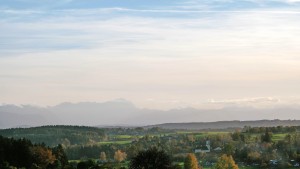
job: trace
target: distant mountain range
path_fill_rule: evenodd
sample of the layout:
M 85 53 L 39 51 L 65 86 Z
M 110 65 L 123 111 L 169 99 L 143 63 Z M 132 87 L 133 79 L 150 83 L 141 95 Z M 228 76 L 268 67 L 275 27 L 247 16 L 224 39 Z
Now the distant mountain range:
M 300 126 L 300 120 L 280 120 L 276 119 L 278 120 L 266 120 L 246 121 L 228 121 L 208 122 L 204 122 L 184 123 L 167 123 L 155 125 L 147 126 L 149 128 L 153 127 L 157 127 L 165 129 L 182 129 L 193 130 L 214 129 L 227 129 L 242 128 L 246 126 L 257 127 L 265 127 L 286 126 Z
M 270 120 L 277 119 L 286 120 L 293 119 L 290 121 L 282 121 L 283 124 L 295 124 L 300 125 L 300 121 L 292 121 L 295 119 L 300 120 L 300 108 L 285 107 L 264 109 L 257 109 L 249 107 L 230 107 L 219 109 L 196 109 L 192 108 L 174 109 L 165 111 L 161 110 L 145 109 L 140 109 L 136 107 L 129 101 L 122 99 L 115 100 L 101 103 L 90 102 L 70 103 L 63 103 L 56 106 L 46 107 L 38 107 L 27 105 L 20 106 L 12 105 L 4 105 L 0 106 L 0 128 L 22 127 L 48 125 L 74 125 L 97 126 L 145 126 L 150 125 L 161 124 L 163 125 L 157 125 L 164 128 L 179 128 L 194 128 L 195 124 L 199 126 L 207 128 L 212 128 L 217 127 L 216 123 L 188 123 L 191 122 L 205 122 L 226 121 L 230 121 L 232 122 L 218 122 L 222 128 L 225 127 L 242 127 L 249 124 L 257 125 L 255 123 L 239 121 L 249 121 L 265 119 Z M 281 123 L 275 121 L 267 124 L 277 125 Z M 164 123 L 169 123 L 171 124 L 162 124 Z M 238 121 L 232 121 L 233 120 L 240 120 Z

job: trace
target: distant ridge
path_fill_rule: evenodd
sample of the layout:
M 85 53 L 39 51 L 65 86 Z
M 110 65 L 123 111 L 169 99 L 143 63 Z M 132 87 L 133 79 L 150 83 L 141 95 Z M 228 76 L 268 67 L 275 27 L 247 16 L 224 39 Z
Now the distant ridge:
M 218 129 L 239 128 L 243 128 L 244 126 L 259 127 L 265 127 L 286 126 L 299 126 L 300 124 L 300 120 L 281 120 L 275 119 L 277 120 L 265 120 L 245 121 L 236 121 L 238 120 L 232 121 L 227 121 L 207 122 L 200 122 L 180 123 L 166 123 L 154 125 L 146 126 L 146 128 L 148 128 L 157 127 L 165 129 L 183 129 L 192 130 L 213 129 Z
M 246 125 L 256 126 L 256 123 L 250 123 L 253 121 L 264 119 L 272 121 L 275 119 L 279 119 L 288 123 L 281 123 L 278 121 L 271 123 L 272 126 L 277 125 L 300 125 L 300 122 L 294 120 L 300 120 L 300 107 L 281 107 L 260 109 L 251 107 L 226 107 L 218 109 L 205 109 L 185 108 L 165 110 L 147 109 L 138 108 L 133 104 L 131 102 L 124 99 L 113 100 L 99 103 L 95 102 L 63 103 L 55 106 L 43 107 L 39 107 L 28 105 L 23 105 L 19 106 L 13 105 L 0 105 L 0 129 L 31 126 L 33 127 L 47 125 L 69 125 L 92 126 L 121 126 L 128 127 L 143 126 L 159 124 L 163 127 L 169 128 L 192 129 L 213 128 L 242 127 Z M 189 123 L 194 122 L 203 122 L 201 123 Z

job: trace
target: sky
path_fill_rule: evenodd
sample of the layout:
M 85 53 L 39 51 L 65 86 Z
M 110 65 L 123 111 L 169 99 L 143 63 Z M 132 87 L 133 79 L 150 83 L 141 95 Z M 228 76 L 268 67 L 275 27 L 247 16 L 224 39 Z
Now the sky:
M 58 1 L 48 0 L 0 0 L 0 104 L 27 104 L 45 106 L 55 105 L 64 102 L 100 102 L 122 98 L 130 101 L 140 108 L 168 109 L 188 107 L 213 109 L 228 106 L 247 106 L 263 108 L 267 107 L 286 106 L 292 107 L 300 104 L 300 0 L 137 0 L 62 0 Z

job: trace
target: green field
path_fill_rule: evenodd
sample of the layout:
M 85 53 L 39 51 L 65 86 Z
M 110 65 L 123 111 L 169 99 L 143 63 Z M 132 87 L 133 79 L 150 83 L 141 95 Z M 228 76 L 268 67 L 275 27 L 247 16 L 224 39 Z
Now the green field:
M 209 136 L 217 135 L 222 134 L 220 135 L 224 134 L 228 134 L 230 132 L 202 132 L 204 133 L 199 133 L 195 134 L 196 139 L 197 138 L 201 138 Z
M 177 131 L 176 134 L 193 134 L 193 132 L 191 131 Z
M 111 141 L 99 142 L 97 143 L 101 145 L 110 144 L 119 144 L 123 145 L 124 144 L 129 144 L 133 142 L 129 140 L 124 140 L 126 141 Z
M 127 135 L 115 135 L 114 138 L 119 139 L 130 139 L 135 136 Z
M 272 140 L 275 141 L 283 140 L 286 136 L 288 134 L 273 134 L 272 136 Z

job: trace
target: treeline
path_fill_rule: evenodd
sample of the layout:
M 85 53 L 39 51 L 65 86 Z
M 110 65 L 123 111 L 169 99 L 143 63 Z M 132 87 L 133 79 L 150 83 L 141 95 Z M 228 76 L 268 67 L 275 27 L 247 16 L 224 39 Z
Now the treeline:
M 165 129 L 158 127 L 145 128 L 141 127 L 129 128 L 123 128 L 119 127 L 117 128 L 103 128 L 103 129 L 107 134 L 114 135 L 139 135 L 156 134 L 160 134 L 176 132 L 176 130 L 174 129 Z
M 207 122 L 202 122 L 182 123 L 168 123 L 160 124 L 152 126 L 147 126 L 150 127 L 159 127 L 165 129 L 179 129 L 198 130 L 203 130 L 208 129 L 212 130 L 216 129 L 220 130 L 221 129 L 227 129 L 242 128 L 245 126 L 260 127 L 264 127 L 285 126 L 296 126 L 300 124 L 300 120 L 281 120 L 275 119 L 277 120 L 266 120 L 246 121 L 237 121 L 239 120 L 231 121 L 227 121 Z
M 0 135 L 0 169 L 10 169 L 16 167 L 16 168 L 35 169 L 68 169 L 72 167 L 68 163 L 68 159 L 61 145 L 51 148 L 48 147 L 43 144 L 32 144 L 31 140 L 24 139 L 20 139 L 6 138 Z
M 82 126 L 55 125 L 45 126 L 28 128 L 24 128 L 0 129 L 0 135 L 11 138 L 11 137 L 18 138 L 25 138 L 30 140 L 34 143 L 44 143 L 48 146 L 55 146 L 61 144 L 67 147 L 77 145 L 93 145 L 98 142 L 112 140 L 116 140 L 115 136 L 119 135 L 142 136 L 149 134 L 154 135 L 162 135 L 166 133 L 175 132 L 174 130 L 163 129 L 156 127 L 146 129 L 141 127 L 131 128 L 102 128 Z
M 70 160 L 75 160 L 82 159 L 80 160 L 95 159 L 99 159 L 100 153 L 101 152 L 105 152 L 107 157 L 107 159 L 113 159 L 114 155 L 114 152 L 120 149 L 122 150 L 126 149 L 126 145 L 116 145 L 108 144 L 106 145 L 93 145 L 85 146 L 83 145 L 79 146 L 75 146 L 67 147 L 65 151 Z
M 66 146 L 87 144 L 90 142 L 97 142 L 102 141 L 106 139 L 106 135 L 103 129 L 95 128 L 96 127 L 76 126 L 57 125 L 53 126 L 47 126 L 28 128 L 17 128 L 0 130 L 0 135 L 5 137 L 24 138 L 31 140 L 34 143 L 44 143 L 49 146 L 55 146 L 59 144 L 62 144 Z
M 284 126 L 268 127 L 255 127 L 245 126 L 242 131 L 245 133 L 250 133 L 254 134 L 257 133 L 265 133 L 266 131 L 274 133 L 288 133 L 295 132 L 300 130 L 300 126 Z

